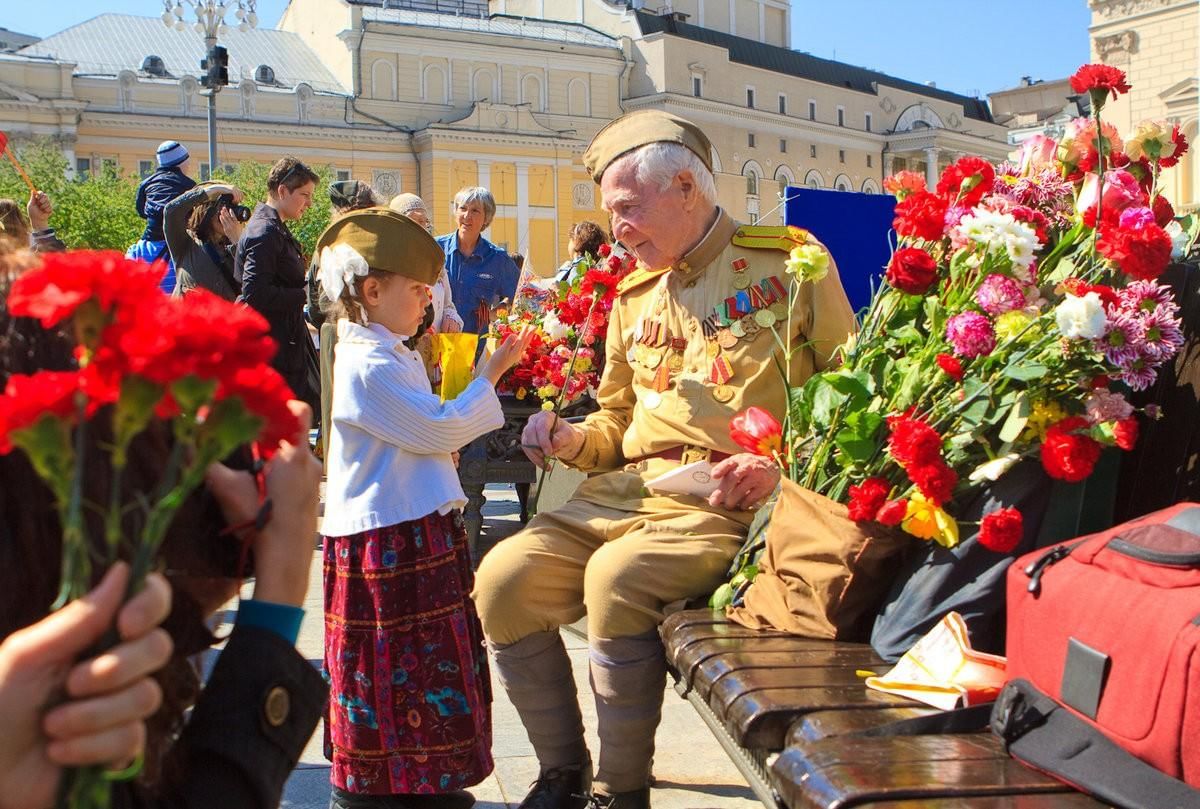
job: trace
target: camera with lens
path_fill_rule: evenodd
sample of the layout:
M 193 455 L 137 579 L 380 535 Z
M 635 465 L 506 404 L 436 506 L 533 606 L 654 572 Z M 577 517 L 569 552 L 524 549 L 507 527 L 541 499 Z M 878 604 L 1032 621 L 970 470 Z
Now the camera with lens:
M 244 223 L 248 221 L 252 212 L 250 208 L 246 206 L 235 204 L 233 196 L 229 194 L 224 194 L 219 197 L 219 207 L 229 209 L 233 215 L 239 222 Z

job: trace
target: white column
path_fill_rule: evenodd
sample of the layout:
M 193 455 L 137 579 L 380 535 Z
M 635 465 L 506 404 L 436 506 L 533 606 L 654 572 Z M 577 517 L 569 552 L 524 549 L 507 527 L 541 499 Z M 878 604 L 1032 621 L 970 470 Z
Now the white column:
M 765 43 L 766 39 L 765 10 L 765 5 L 763 0 L 759 0 L 758 7 L 758 25 L 759 31 L 758 35 L 759 41 Z
M 938 169 L 939 149 L 931 146 L 924 149 L 927 164 L 926 169 L 926 184 L 931 191 L 936 185 L 939 173 Z
M 736 35 L 737 31 L 736 20 L 736 0 L 729 0 L 728 8 L 729 18 L 729 33 Z
M 893 165 L 894 155 L 889 152 L 883 155 L 882 164 L 882 173 L 885 178 L 893 174 Z
M 490 189 L 490 168 L 491 160 L 484 158 L 477 159 L 477 184 L 481 187 Z
M 529 229 L 530 213 L 528 192 L 529 188 L 528 163 L 516 161 L 517 214 L 516 230 L 518 242 L 518 251 L 529 259 Z

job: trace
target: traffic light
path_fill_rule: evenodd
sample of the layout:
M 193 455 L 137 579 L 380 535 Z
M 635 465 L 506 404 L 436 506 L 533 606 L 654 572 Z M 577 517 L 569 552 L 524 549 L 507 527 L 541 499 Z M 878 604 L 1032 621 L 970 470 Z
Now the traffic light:
M 228 55 L 226 47 L 215 45 L 208 52 L 206 58 L 201 60 L 200 66 L 205 73 L 201 80 L 202 86 L 211 90 L 217 90 L 229 84 L 228 67 Z

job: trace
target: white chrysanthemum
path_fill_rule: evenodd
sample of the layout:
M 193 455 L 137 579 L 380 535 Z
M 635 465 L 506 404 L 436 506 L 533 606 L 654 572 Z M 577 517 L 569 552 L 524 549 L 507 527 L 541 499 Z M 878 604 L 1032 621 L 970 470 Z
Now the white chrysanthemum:
M 1088 292 L 1083 297 L 1067 294 L 1055 311 L 1056 322 L 1061 333 L 1068 339 L 1097 339 L 1105 333 L 1106 319 L 1100 296 L 1095 292 Z
M 957 228 L 956 241 L 968 241 L 984 245 L 989 252 L 1003 250 L 1016 268 L 1026 268 L 1033 262 L 1035 252 L 1040 246 L 1034 229 L 1025 223 L 1019 222 L 1009 213 L 1000 213 L 983 209 L 978 209 L 963 217 Z
M 566 338 L 570 327 L 560 321 L 555 312 L 549 312 L 544 317 L 541 327 L 550 342 L 557 342 Z
M 355 296 L 354 284 L 357 277 L 367 276 L 370 267 L 365 259 L 348 244 L 336 244 L 321 251 L 319 263 L 319 277 L 322 288 L 327 298 L 331 301 L 339 300 L 344 289 L 349 288 L 351 295 Z

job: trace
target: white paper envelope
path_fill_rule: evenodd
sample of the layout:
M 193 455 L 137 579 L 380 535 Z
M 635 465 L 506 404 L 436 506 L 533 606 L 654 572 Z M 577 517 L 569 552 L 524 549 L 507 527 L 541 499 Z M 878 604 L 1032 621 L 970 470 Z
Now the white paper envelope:
M 650 491 L 690 495 L 706 498 L 718 488 L 719 481 L 711 476 L 713 465 L 707 461 L 699 461 L 676 468 L 645 483 L 646 487 Z

